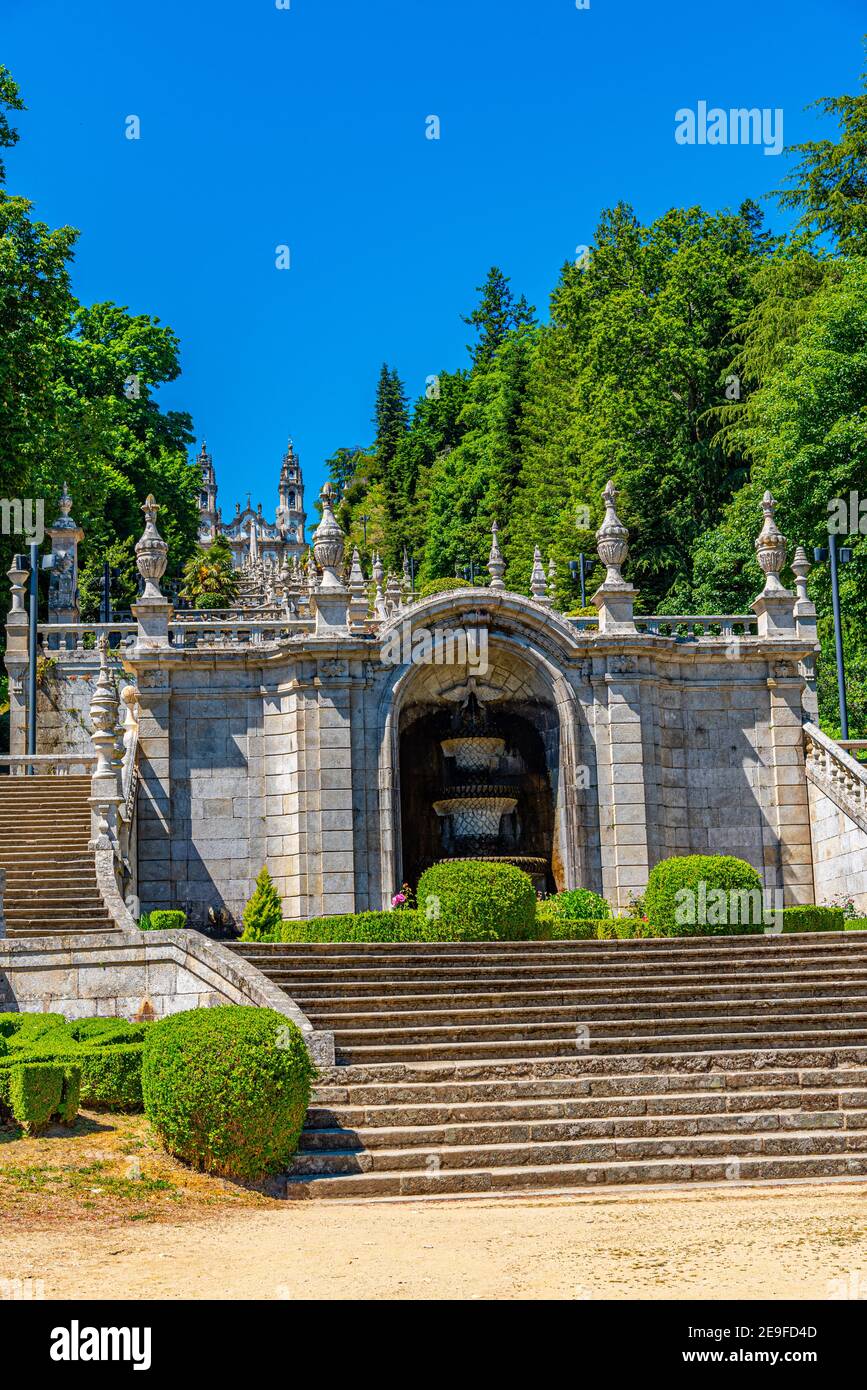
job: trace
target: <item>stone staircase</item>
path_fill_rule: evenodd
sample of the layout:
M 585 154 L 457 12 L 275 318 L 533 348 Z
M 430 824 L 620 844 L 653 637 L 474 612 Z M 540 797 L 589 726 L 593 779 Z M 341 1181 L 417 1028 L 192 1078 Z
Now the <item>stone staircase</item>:
M 321 1073 L 287 1186 L 288 1196 L 313 1198 L 423 1196 L 553 1190 L 603 1184 L 668 1183 L 867 1176 L 867 933 L 598 942 L 280 945 L 246 944 L 234 947 L 296 1001 L 317 1028 L 335 1031 L 337 1065 Z
M 0 866 L 5 872 L 4 912 L 7 938 L 51 936 L 69 932 L 101 932 L 117 930 L 98 889 L 93 852 L 88 849 L 92 817 L 88 801 L 91 785 L 89 776 L 43 776 L 0 776 Z

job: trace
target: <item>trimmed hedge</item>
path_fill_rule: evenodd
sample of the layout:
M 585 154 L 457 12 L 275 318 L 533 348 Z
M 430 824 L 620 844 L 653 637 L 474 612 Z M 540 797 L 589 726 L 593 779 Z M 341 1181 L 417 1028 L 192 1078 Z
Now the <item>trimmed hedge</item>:
M 307 1109 L 314 1072 L 300 1030 L 285 1017 L 269 1009 L 230 1005 L 182 1012 L 156 1022 L 145 1039 L 142 1077 L 145 1111 L 169 1151 L 192 1166 L 219 1175 L 255 1181 L 284 1167 L 295 1151 Z
M 69 1025 L 62 1015 L 53 1013 L 10 1013 L 0 1013 L 0 1033 L 7 1041 L 10 1051 L 24 1047 L 29 1047 L 41 1037 L 59 1029 L 64 1029 Z
M 281 926 L 279 940 L 285 942 L 355 942 L 445 941 L 461 939 L 494 940 L 494 934 L 486 929 L 480 929 L 474 936 L 468 932 L 460 936 L 455 929 L 427 919 L 424 913 L 409 909 L 396 910 L 329 916 L 297 922 L 284 922 Z
M 516 866 L 468 860 L 453 860 L 430 867 L 421 875 L 417 891 L 418 910 L 427 913 L 429 908 L 436 907 L 437 915 L 432 919 L 455 933 L 454 939 L 489 939 L 484 933 L 493 933 L 493 939 L 504 940 L 534 939 L 536 932 L 536 897 L 531 878 Z
M 139 924 L 141 930 L 146 931 L 180 930 L 186 927 L 186 913 L 179 910 L 154 910 L 147 914 L 142 914 Z
M 568 890 L 549 896 L 538 907 L 546 906 L 553 916 L 571 919 L 605 920 L 609 913 L 609 905 L 605 899 L 589 889 L 581 888 L 572 890 Z
M 680 936 L 752 934 L 764 932 L 762 881 L 757 870 L 745 861 L 731 856 L 693 855 L 667 859 L 657 863 L 650 873 L 644 896 L 644 906 L 655 935 Z
M 843 931 L 846 925 L 842 908 L 826 907 L 810 905 L 800 905 L 782 909 L 783 933 L 789 933 L 815 931 Z
M 0 1113 L 9 1113 L 28 1135 L 36 1135 L 42 1131 L 55 1119 L 66 1125 L 73 1125 L 78 1111 L 80 1074 L 77 1066 L 61 1063 L 20 1060 L 0 1068 Z

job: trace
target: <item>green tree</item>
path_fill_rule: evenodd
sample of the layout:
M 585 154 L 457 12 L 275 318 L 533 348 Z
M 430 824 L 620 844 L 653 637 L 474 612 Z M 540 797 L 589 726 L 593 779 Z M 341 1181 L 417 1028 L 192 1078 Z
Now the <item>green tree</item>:
M 282 922 L 282 907 L 281 900 L 266 866 L 264 865 L 257 878 L 255 890 L 244 910 L 242 940 L 247 941 L 262 941 L 275 940 Z
M 468 316 L 462 316 L 464 323 L 476 329 L 477 334 L 476 341 L 468 346 L 474 366 L 484 369 L 491 365 L 496 354 L 513 330 L 533 324 L 535 311 L 522 294 L 516 301 L 508 279 L 498 267 L 492 266 L 484 282 L 476 291 L 481 297 L 479 303 Z
M 781 205 L 800 214 L 799 229 L 812 236 L 831 236 L 841 251 L 867 255 L 867 70 L 861 75 L 861 89 L 857 94 L 822 98 L 813 104 L 826 115 L 837 119 L 841 136 L 835 141 L 827 138 L 794 146 L 791 153 L 800 156 L 797 166 L 783 181 L 791 186 L 778 191 Z
M 182 596 L 199 606 L 203 598 L 218 599 L 220 604 L 210 606 L 230 607 L 236 599 L 238 591 L 238 580 L 233 564 L 231 547 L 225 537 L 221 535 L 216 537 L 210 547 L 198 549 L 184 566 Z

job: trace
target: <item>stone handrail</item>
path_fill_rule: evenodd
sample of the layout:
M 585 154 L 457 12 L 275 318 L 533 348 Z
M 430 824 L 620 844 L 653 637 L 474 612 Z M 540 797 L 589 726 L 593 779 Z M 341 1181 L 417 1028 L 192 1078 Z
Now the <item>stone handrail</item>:
M 814 724 L 810 722 L 804 724 L 806 772 L 808 779 L 816 785 L 847 815 L 862 829 L 867 831 L 867 766 L 858 762 L 838 743 L 828 737 Z

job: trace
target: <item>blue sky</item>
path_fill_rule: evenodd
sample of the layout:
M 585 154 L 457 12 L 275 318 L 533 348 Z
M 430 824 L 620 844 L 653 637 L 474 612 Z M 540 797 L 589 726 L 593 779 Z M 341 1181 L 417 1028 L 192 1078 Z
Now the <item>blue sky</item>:
M 863 0 L 732 0 L 724 6 L 689 0 L 593 0 L 586 11 L 567 0 L 295 0 L 156 0 L 131 6 L 114 0 L 3 0 L 1 57 L 19 82 L 29 109 L 18 121 L 22 143 L 8 155 L 8 189 L 34 199 L 40 218 L 81 228 L 72 282 L 83 302 L 109 299 L 161 317 L 181 338 L 183 376 L 161 394 L 166 403 L 189 410 L 215 457 L 224 512 L 249 490 L 273 512 L 280 457 L 291 432 L 305 469 L 309 513 L 323 476 L 322 462 L 338 445 L 368 442 L 375 380 L 383 359 L 396 366 L 414 398 L 430 374 L 462 365 L 468 332 L 461 320 L 489 266 L 497 262 L 543 314 L 561 263 L 591 241 L 600 209 L 624 198 L 647 220 L 676 204 L 734 205 L 776 187 L 788 163 L 751 146 L 683 146 L 674 142 L 675 111 L 696 105 L 783 108 L 786 145 L 825 133 L 824 122 L 803 107 L 818 96 L 855 90 L 862 65 Z M 290 247 L 291 269 L 275 268 L 276 247 Z M 440 140 L 424 135 L 429 115 L 441 119 Z M 126 120 L 140 117 L 140 140 L 126 139 Z

